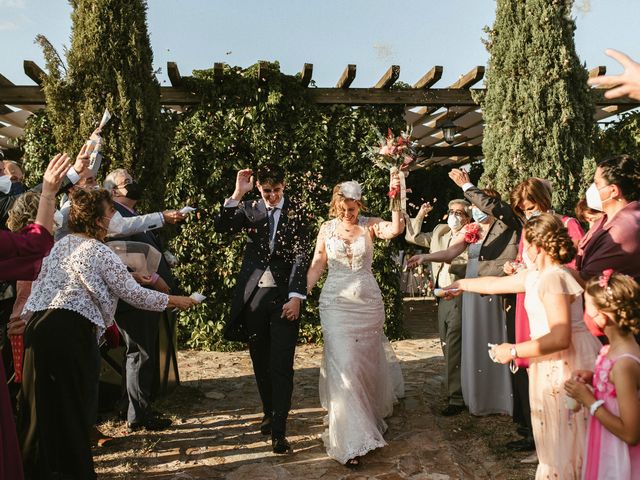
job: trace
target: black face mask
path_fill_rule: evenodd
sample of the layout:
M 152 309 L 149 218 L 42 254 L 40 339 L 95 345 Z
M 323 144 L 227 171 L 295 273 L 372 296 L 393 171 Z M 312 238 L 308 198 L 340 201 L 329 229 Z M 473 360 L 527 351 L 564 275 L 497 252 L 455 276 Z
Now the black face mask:
M 130 183 L 125 186 L 126 192 L 127 192 L 125 196 L 130 199 L 138 201 L 142 196 L 143 191 L 139 184 L 133 182 L 131 183 Z
M 26 190 L 24 184 L 21 182 L 16 182 L 12 183 L 9 195 L 18 195 L 24 193 Z

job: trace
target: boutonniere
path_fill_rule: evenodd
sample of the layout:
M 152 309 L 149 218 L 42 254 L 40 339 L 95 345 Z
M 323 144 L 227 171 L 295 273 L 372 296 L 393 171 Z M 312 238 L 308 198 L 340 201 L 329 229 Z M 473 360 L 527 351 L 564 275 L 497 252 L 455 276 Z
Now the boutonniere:
M 465 229 L 464 239 L 465 243 L 470 244 L 474 244 L 478 242 L 480 238 L 481 232 L 480 227 L 477 223 L 473 223 L 466 226 Z
M 289 210 L 287 213 L 287 217 L 290 219 L 292 219 L 296 217 L 296 212 L 292 210 Z

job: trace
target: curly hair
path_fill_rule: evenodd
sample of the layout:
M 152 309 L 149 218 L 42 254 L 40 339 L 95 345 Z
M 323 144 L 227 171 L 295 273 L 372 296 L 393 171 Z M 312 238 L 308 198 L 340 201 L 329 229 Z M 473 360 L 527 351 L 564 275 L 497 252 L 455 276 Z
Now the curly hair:
M 640 161 L 629 155 L 619 155 L 599 161 L 597 165 L 601 172 L 601 176 L 606 180 L 609 185 L 615 185 L 619 187 L 622 193 L 623 198 L 630 202 L 636 200 L 640 197 Z
M 333 188 L 332 197 L 330 202 L 329 215 L 332 218 L 341 218 L 344 214 L 344 203 L 347 198 L 342 194 L 340 184 L 338 184 Z M 366 205 L 360 200 L 352 200 L 355 201 L 361 211 L 364 212 L 367 210 Z
M 27 225 L 27 224 L 34 223 L 37 215 L 38 207 L 40 198 L 40 194 L 30 191 L 28 191 L 18 197 L 8 214 L 7 227 L 13 232 L 19 231 Z
M 551 185 L 547 180 L 539 178 L 533 177 L 525 180 L 517 185 L 510 194 L 510 202 L 512 209 L 522 220 L 526 217 L 520 206 L 526 199 L 527 200 L 537 205 L 541 211 L 546 212 L 551 209 L 552 199 L 552 190 Z
M 71 194 L 71 204 L 68 221 L 68 226 L 70 231 L 76 233 L 82 233 L 96 239 L 102 240 L 106 234 L 106 229 L 97 223 L 106 215 L 105 202 L 110 205 L 112 201 L 109 191 L 102 189 L 88 190 L 78 189 Z
M 599 277 L 593 277 L 587 283 L 585 289 L 586 293 L 591 297 L 595 305 L 598 309 L 610 314 L 614 321 L 618 326 L 622 334 L 632 333 L 634 335 L 640 334 L 640 287 L 636 281 L 629 276 L 619 273 L 613 273 L 609 279 L 605 287 L 601 286 Z
M 577 252 L 573 241 L 569 235 L 568 231 L 559 218 L 553 214 L 548 213 L 544 213 L 528 220 L 524 228 L 524 234 L 525 238 L 528 242 L 541 248 L 555 261 L 562 264 L 569 262 L 574 258 Z

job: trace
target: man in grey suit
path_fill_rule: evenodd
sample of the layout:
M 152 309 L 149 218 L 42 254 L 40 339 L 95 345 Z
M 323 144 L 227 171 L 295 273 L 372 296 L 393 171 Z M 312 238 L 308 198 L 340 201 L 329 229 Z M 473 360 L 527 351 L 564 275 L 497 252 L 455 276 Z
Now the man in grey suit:
M 447 394 L 447 405 L 440 413 L 445 416 L 456 415 L 464 410 L 464 402 L 462 392 L 460 371 L 462 336 L 462 295 L 448 301 L 438 300 L 438 320 L 439 334 L 445 360 L 445 383 Z M 430 210 L 429 204 L 423 204 L 415 218 L 407 222 L 405 239 L 409 242 L 426 248 L 433 252 L 446 250 L 455 236 L 470 222 L 469 203 L 461 198 L 449 201 L 447 223 L 437 225 L 433 231 L 422 233 L 421 229 L 424 219 Z M 465 275 L 467 259 L 466 249 L 462 254 L 454 259 L 451 264 L 431 262 L 431 272 L 434 288 L 439 288 L 447 286 Z

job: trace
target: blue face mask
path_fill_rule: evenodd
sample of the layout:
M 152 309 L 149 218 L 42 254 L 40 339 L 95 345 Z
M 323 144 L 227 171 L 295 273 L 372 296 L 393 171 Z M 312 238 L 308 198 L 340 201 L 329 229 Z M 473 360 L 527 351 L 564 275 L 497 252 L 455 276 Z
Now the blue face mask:
M 473 208 L 472 211 L 472 216 L 475 222 L 481 222 L 487 219 L 488 215 L 477 208 Z

